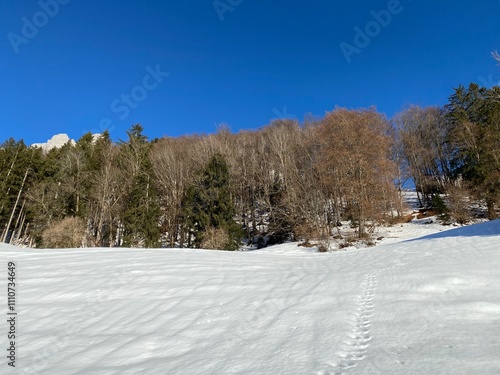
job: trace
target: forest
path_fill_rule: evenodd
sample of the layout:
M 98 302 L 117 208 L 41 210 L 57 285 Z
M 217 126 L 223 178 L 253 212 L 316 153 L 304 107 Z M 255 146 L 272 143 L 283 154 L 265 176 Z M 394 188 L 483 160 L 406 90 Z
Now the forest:
M 0 241 L 31 247 L 61 248 L 76 247 L 170 247 L 236 250 L 244 243 L 260 247 L 286 241 L 326 241 L 347 236 L 340 223 L 348 222 L 357 239 L 368 241 L 377 225 L 393 225 L 407 219 L 402 194 L 403 187 L 410 185 L 416 187 L 421 208 L 438 211 L 447 222 L 463 224 L 478 216 L 483 216 L 491 220 L 497 218 L 500 201 L 500 87 L 486 88 L 473 83 L 455 88 L 445 107 L 427 107 L 411 106 L 389 119 L 374 108 L 356 109 L 336 108 L 319 119 L 308 115 L 302 123 L 289 119 L 278 119 L 257 130 L 233 133 L 224 124 L 213 134 L 149 139 L 140 123 L 132 126 L 127 133 L 127 139 L 114 142 L 107 131 L 99 135 L 85 134 L 76 142 L 46 151 L 39 147 L 29 147 L 21 140 L 8 139 L 0 145 Z

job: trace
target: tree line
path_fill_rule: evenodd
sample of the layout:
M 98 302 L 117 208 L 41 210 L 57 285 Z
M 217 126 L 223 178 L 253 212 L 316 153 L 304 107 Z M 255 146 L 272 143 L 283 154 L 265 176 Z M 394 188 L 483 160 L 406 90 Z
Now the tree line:
M 30 246 L 59 247 L 161 247 L 188 247 L 235 250 L 245 241 L 259 246 L 291 240 L 324 240 L 347 237 L 340 224 L 348 221 L 358 239 L 368 239 L 376 226 L 394 223 L 406 219 L 402 191 L 408 180 L 414 182 L 422 208 L 436 208 L 449 220 L 464 223 L 484 205 L 488 219 L 496 218 L 500 195 L 500 88 L 489 89 L 471 84 L 456 88 L 443 108 L 411 106 L 389 120 L 374 108 L 352 110 L 338 107 L 321 118 L 307 117 L 302 124 L 291 119 L 275 120 L 259 130 L 232 133 L 222 125 L 215 134 L 164 138 L 149 140 L 140 124 L 132 126 L 123 141 L 113 142 L 106 131 L 97 137 L 85 133 L 78 141 L 45 152 L 40 148 L 27 147 L 23 141 L 8 140 L 0 145 L 0 241 Z

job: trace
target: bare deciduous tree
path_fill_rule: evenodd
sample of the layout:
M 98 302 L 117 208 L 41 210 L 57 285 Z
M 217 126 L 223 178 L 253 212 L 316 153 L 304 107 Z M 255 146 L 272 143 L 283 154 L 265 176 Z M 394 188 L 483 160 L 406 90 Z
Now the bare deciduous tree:
M 390 153 L 391 139 L 389 135 L 389 124 L 387 120 L 373 109 L 356 111 L 339 108 L 325 116 L 316 130 L 317 145 L 319 149 L 316 166 L 323 181 L 322 185 L 329 187 L 329 194 L 338 209 L 342 206 L 357 225 L 359 238 L 365 236 L 367 221 L 374 222 L 381 219 L 387 211 L 387 205 L 394 197 L 394 180 L 396 173 L 395 165 L 390 159 Z
M 442 109 L 436 107 L 422 108 L 415 106 L 411 107 L 396 115 L 394 121 L 402 146 L 402 150 L 407 162 L 418 193 L 421 206 L 431 206 L 433 194 L 444 192 L 445 186 L 449 181 L 451 152 L 448 141 L 450 129 L 445 119 L 445 115 Z

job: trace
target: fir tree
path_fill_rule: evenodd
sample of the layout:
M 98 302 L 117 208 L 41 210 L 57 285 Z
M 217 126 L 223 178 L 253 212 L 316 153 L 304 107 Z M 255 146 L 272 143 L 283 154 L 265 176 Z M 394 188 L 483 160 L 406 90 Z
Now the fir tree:
M 197 183 L 190 187 L 187 192 L 183 204 L 184 214 L 188 225 L 195 239 L 194 244 L 197 247 L 202 247 L 202 243 L 208 239 L 207 235 L 218 229 L 224 239 L 219 244 L 221 250 L 235 250 L 239 248 L 242 235 L 242 229 L 234 220 L 235 210 L 230 193 L 230 176 L 228 166 L 222 155 L 216 154 L 211 159 L 204 169 L 200 173 Z
M 476 196 L 486 202 L 488 209 L 488 218 L 494 220 L 497 216 L 495 207 L 500 200 L 500 103 L 495 99 L 500 91 L 497 86 L 489 90 L 476 84 L 470 84 L 467 89 L 462 86 L 456 89 L 454 94 L 450 98 L 450 103 L 446 106 L 449 112 L 448 118 L 452 125 L 452 132 L 451 141 L 455 149 L 455 153 L 452 162 L 455 176 L 461 176 L 471 187 Z
M 123 151 L 123 158 L 122 163 L 128 175 L 130 185 L 125 201 L 125 207 L 123 215 L 124 233 L 123 244 L 126 246 L 137 246 L 154 247 L 158 246 L 160 235 L 160 230 L 159 226 L 160 218 L 160 213 L 157 196 L 157 190 L 151 177 L 153 173 L 151 163 L 149 158 L 150 146 L 145 135 L 142 134 L 143 129 L 141 125 L 137 124 L 132 127 L 128 134 L 129 138 L 128 142 L 122 143 Z

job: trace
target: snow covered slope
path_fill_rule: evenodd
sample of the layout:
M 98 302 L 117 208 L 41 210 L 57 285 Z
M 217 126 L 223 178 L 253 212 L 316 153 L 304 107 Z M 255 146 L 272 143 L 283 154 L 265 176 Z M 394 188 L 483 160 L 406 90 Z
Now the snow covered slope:
M 108 249 L 36 250 L 0 246 L 2 277 L 6 283 L 7 261 L 16 261 L 18 274 L 18 368 L 13 371 L 7 366 L 5 355 L 0 356 L 0 373 L 68 375 L 73 374 L 151 374 L 500 374 L 500 220 L 440 233 L 426 238 L 365 249 L 326 254 L 284 251 L 278 246 L 273 250 L 246 252 Z M 0 315 L 6 319 L 6 292 L 4 286 L 0 301 Z M 8 348 L 5 325 L 0 341 L 3 349 Z

